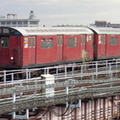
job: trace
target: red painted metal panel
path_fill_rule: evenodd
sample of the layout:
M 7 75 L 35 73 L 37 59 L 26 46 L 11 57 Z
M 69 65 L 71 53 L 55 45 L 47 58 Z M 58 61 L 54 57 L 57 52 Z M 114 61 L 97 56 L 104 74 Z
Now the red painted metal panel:
M 56 45 L 56 36 L 50 36 L 52 35 L 48 36 L 50 35 L 46 36 L 41 36 L 37 37 L 37 41 L 36 54 L 36 63 L 45 63 L 56 62 L 57 60 L 57 52 L 56 48 L 57 50 Z M 42 46 L 41 41 L 42 38 L 52 38 L 53 39 L 53 43 L 52 48 L 41 48 L 41 44 Z
M 104 35 L 98 35 L 98 57 L 105 57 L 105 52 L 106 54 L 105 50 L 106 52 L 105 46 L 106 48 L 106 38 L 105 36 L 105 41 L 102 40 L 102 36 Z
M 86 35 L 86 41 L 85 50 L 87 51 L 87 55 L 88 59 L 93 59 L 93 35 Z
M 23 40 L 23 65 L 28 65 L 37 63 L 36 62 L 36 36 L 25 36 Z
M 2 48 L 0 44 L 0 64 L 10 64 L 10 58 L 9 55 L 10 57 L 9 52 L 9 48 Z M 1 39 L 0 42 L 1 44 Z
M 63 55 L 64 53 L 63 60 L 69 61 L 70 60 L 80 60 L 81 62 L 82 58 L 83 54 L 82 56 L 84 50 L 85 51 L 87 52 L 87 58 L 93 59 L 93 36 L 91 35 L 84 35 L 85 39 L 85 42 L 83 42 L 81 36 L 84 36 L 82 35 L 65 35 L 64 42 L 64 51 Z M 69 37 L 73 37 L 77 39 L 76 46 L 68 46 L 68 39 Z
M 95 41 L 94 48 L 95 46 L 94 50 L 94 54 L 95 58 L 99 59 L 100 58 L 105 58 L 106 54 L 106 36 L 104 35 L 99 34 L 95 34 L 94 37 L 95 37 L 94 40 L 95 40 L 94 43 Z
M 57 61 L 62 61 L 63 59 L 63 48 L 64 40 L 63 42 L 64 36 L 62 35 L 57 35 L 57 44 L 56 42 L 57 48 Z
M 120 44 L 120 43 L 118 39 L 119 37 L 119 35 L 104 35 L 106 34 L 102 35 L 97 34 L 95 37 L 95 43 L 97 43 L 95 49 L 97 51 L 95 51 L 98 58 L 105 58 L 103 59 L 107 58 L 105 59 L 110 58 L 112 58 L 120 56 L 120 46 L 119 48 Z M 117 40 L 116 44 L 113 43 L 112 45 L 110 42 L 110 37 L 116 37 L 117 39 Z M 103 38 L 104 36 L 104 40 Z
M 17 65 L 21 65 L 22 63 L 22 52 L 21 43 L 22 37 L 20 36 L 11 36 L 10 41 L 10 57 L 13 57 L 14 59 L 14 64 Z
M 119 56 L 120 54 L 120 46 L 119 48 L 120 44 L 120 43 L 118 39 L 117 39 L 117 43 L 115 44 L 110 44 L 110 37 L 114 37 L 115 36 L 117 38 L 120 38 L 120 36 L 119 35 L 107 35 L 107 39 L 106 48 L 106 57 L 117 56 Z
M 35 60 L 36 52 L 36 37 L 34 36 L 29 36 L 29 48 L 27 49 L 29 49 L 28 53 L 29 51 L 28 55 L 29 53 L 29 64 L 35 64 Z
M 80 36 L 78 35 L 65 35 L 64 40 L 64 46 L 63 51 L 64 49 L 63 56 L 63 60 L 66 61 L 80 59 L 81 57 L 81 50 L 80 45 L 81 47 L 80 40 Z M 76 37 L 77 39 L 77 43 L 76 44 L 78 45 L 74 46 L 68 46 L 68 38 L 71 37 Z
M 0 64 L 13 65 L 13 64 L 16 65 L 20 65 L 21 63 L 21 59 L 20 54 L 21 56 L 20 52 L 21 46 L 21 37 L 19 36 L 10 36 L 12 37 L 8 37 L 8 47 L 2 47 L 2 45 L 0 45 L 0 56 L 1 54 L 0 59 Z M 0 43 L 2 43 L 2 41 L 0 38 Z
M 22 41 L 23 55 L 23 65 L 28 65 L 29 63 L 29 46 L 28 42 L 29 44 L 28 36 L 24 36 L 23 40 Z

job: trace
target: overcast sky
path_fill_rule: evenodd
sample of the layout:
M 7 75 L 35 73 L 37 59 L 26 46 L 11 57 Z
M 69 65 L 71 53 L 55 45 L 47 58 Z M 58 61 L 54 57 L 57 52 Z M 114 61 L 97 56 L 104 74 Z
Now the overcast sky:
M 31 10 L 35 12 L 36 18 L 40 19 L 40 26 L 46 25 L 47 26 L 67 24 L 74 25 L 89 25 L 90 23 L 94 23 L 95 20 L 106 20 L 107 22 L 116 23 L 120 23 L 120 0 L 0 0 L 1 1 L 0 6 L 0 16 L 5 16 L 6 18 L 8 13 L 15 14 L 17 14 L 17 18 L 28 18 Z

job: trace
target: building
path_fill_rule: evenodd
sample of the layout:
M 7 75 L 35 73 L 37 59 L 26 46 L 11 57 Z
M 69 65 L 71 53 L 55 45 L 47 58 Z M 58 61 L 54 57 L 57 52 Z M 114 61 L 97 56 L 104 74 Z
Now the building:
M 28 18 L 26 19 L 17 19 L 17 15 L 15 14 L 7 14 L 7 18 L 6 18 L 3 16 L 0 17 L 0 26 L 4 26 L 15 27 L 38 27 L 39 25 L 39 19 L 36 19 L 33 11 L 30 11 L 30 14 Z
M 106 27 L 107 26 L 107 22 L 105 21 L 95 21 L 95 25 L 98 27 Z
M 109 27 L 116 28 L 120 28 L 120 24 L 116 24 L 115 22 L 115 24 L 105 21 L 95 21 L 95 23 L 94 24 L 90 24 L 90 26 L 99 27 Z

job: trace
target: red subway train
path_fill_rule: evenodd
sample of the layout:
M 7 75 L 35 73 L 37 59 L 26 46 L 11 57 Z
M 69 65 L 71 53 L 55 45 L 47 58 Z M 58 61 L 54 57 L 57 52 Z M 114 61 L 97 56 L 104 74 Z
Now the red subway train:
M 62 64 L 66 63 L 81 62 L 83 59 L 91 61 L 92 60 L 108 59 L 119 58 L 120 56 L 120 29 L 110 28 L 97 28 L 77 27 L 69 28 L 63 27 L 65 28 L 59 27 L 60 28 L 53 27 L 49 28 L 43 27 L 44 28 L 35 27 L 37 28 L 31 27 L 0 27 L 0 69 L 30 68 L 37 67 L 53 65 Z

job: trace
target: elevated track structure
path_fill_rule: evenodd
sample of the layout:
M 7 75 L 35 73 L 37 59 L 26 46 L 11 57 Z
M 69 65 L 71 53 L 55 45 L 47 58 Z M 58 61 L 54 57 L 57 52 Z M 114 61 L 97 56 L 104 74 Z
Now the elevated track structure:
M 13 119 L 31 119 L 29 120 L 35 119 L 58 120 L 105 120 L 114 118 L 118 118 L 120 114 L 120 103 L 119 105 L 120 97 L 120 60 L 114 60 L 112 61 L 102 61 L 81 65 L 83 64 L 73 64 L 63 65 L 51 67 L 33 69 L 29 69 L 6 71 L 7 70 L 0 71 L 0 76 L 1 80 L 0 87 L 0 112 L 1 118 L 6 117 Z M 33 76 L 33 71 L 43 71 L 40 77 Z M 25 73 L 25 79 L 16 79 L 19 73 Z M 35 113 L 36 110 L 38 110 L 39 114 L 36 118 L 31 116 L 31 112 Z M 63 111 L 67 111 L 64 114 Z

